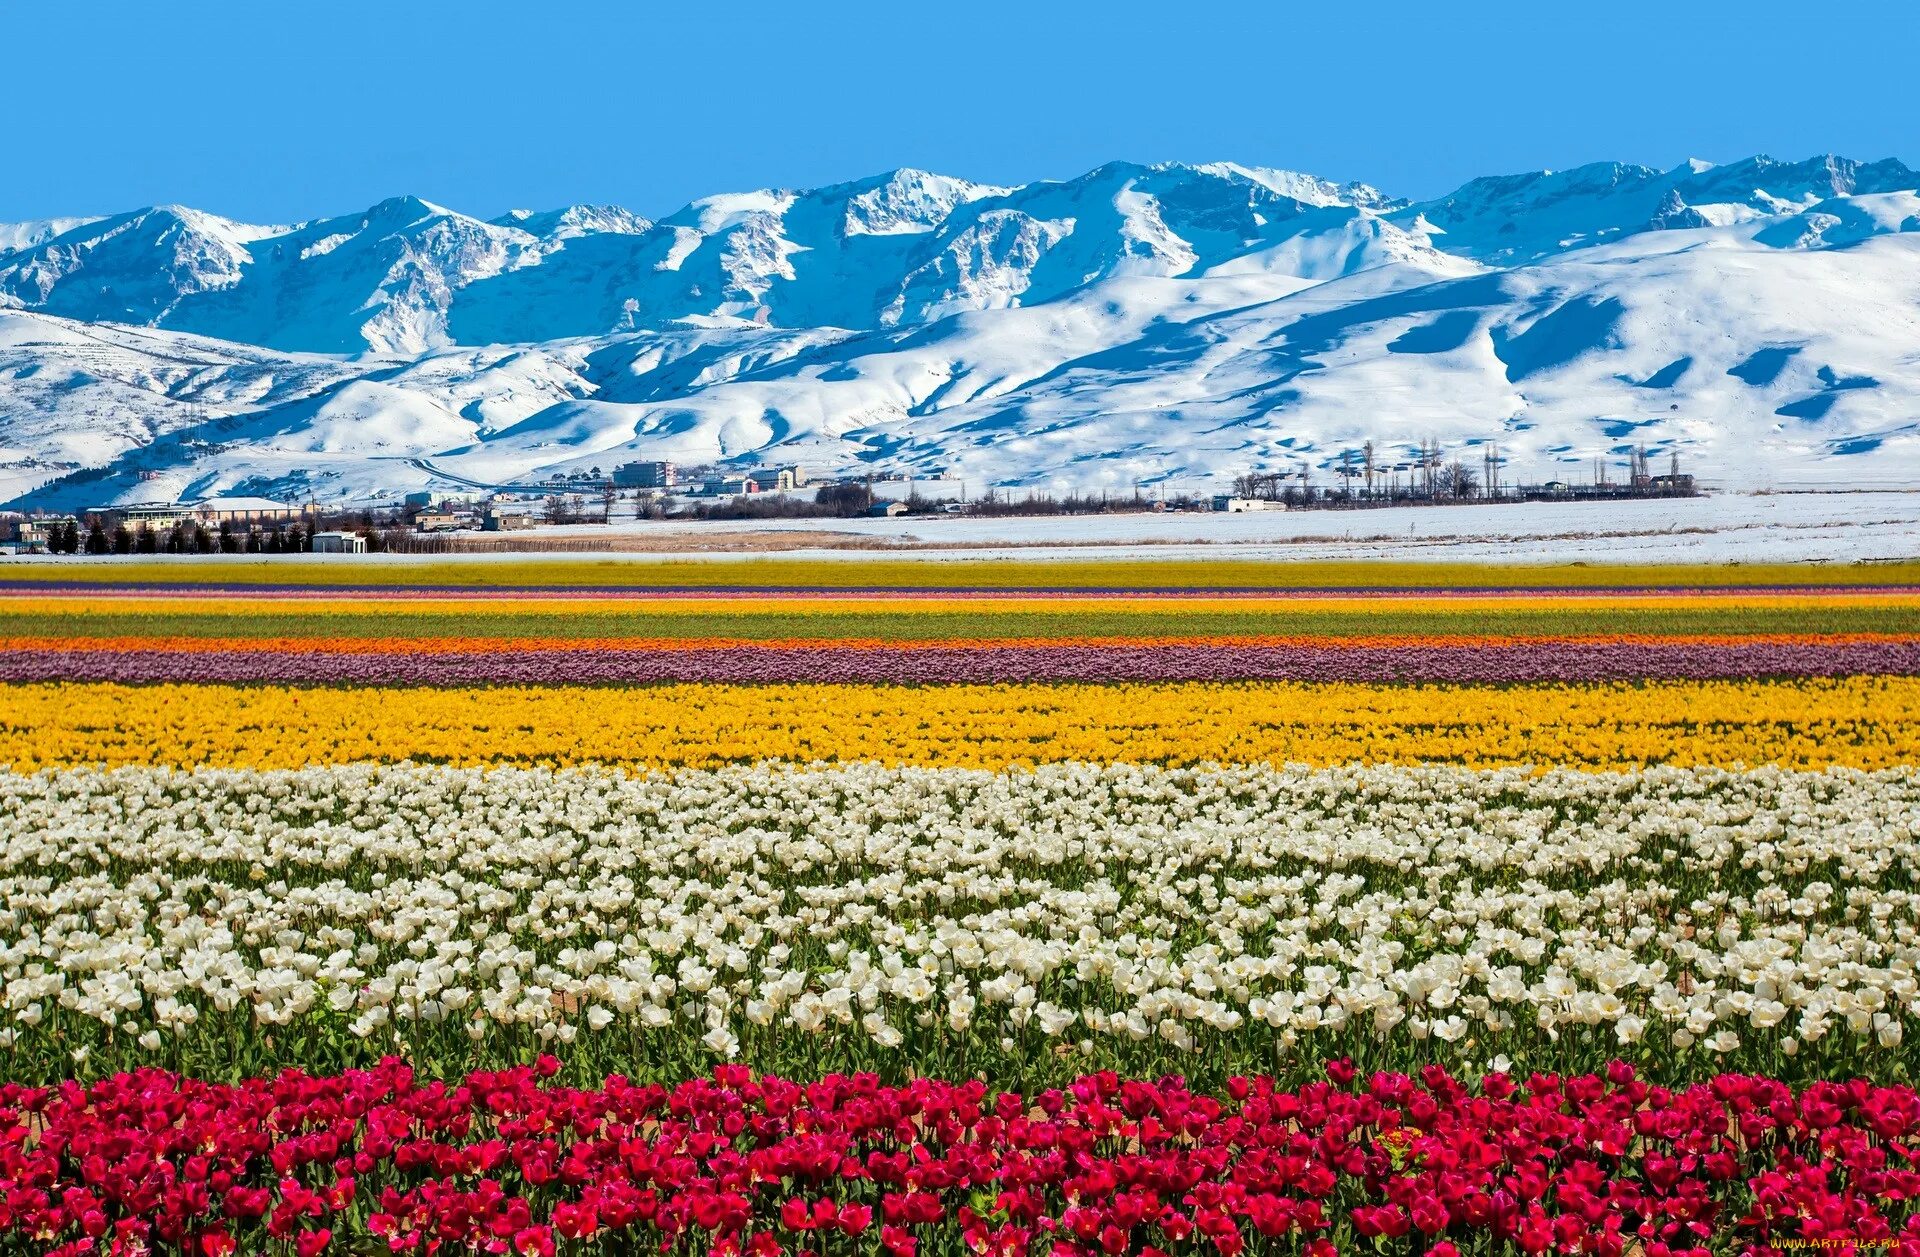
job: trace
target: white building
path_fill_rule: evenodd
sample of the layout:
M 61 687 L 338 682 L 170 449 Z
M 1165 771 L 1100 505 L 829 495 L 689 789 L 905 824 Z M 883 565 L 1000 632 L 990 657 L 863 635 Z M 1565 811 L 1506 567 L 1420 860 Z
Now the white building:
M 312 538 L 312 552 L 319 553 L 361 554 L 366 552 L 366 539 L 356 533 L 340 531 L 316 532 Z
M 260 497 L 238 496 L 209 498 L 188 502 L 150 502 L 91 508 L 86 514 L 97 517 L 109 526 L 122 523 L 134 530 L 144 527 L 155 532 L 168 530 L 180 523 L 197 523 L 208 526 L 239 525 L 245 529 L 300 520 L 306 513 L 304 508 Z

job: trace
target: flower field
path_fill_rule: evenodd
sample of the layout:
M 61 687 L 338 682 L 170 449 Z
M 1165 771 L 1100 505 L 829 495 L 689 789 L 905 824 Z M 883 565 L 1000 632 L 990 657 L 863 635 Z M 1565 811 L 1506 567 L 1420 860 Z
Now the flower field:
M 685 565 L 444 565 L 401 587 L 390 568 L 314 565 L 317 584 L 250 587 L 243 568 L 168 566 L 137 588 L 65 565 L 0 593 L 0 1251 L 47 1252 L 822 1252 L 915 1253 L 1584 1252 L 1614 1256 L 1920 1246 L 1920 1069 L 1920 595 L 1904 569 L 1791 572 L 1493 570 L 1423 587 L 1402 572 L 1020 564 L 947 570 L 868 562 L 798 586 L 807 564 L 725 564 L 736 584 L 671 580 Z

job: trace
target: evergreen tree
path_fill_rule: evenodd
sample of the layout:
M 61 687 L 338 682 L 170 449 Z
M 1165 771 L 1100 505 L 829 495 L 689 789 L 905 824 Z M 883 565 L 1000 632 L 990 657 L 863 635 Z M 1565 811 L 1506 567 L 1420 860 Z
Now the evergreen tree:
M 133 553 L 134 547 L 134 536 L 123 523 L 115 527 L 111 536 L 112 552 L 117 555 L 127 555 Z
M 152 529 L 142 523 L 135 536 L 135 553 L 149 555 L 157 553 L 159 549 L 159 540 Z
M 61 531 L 61 544 L 59 552 L 71 555 L 79 552 L 81 544 L 80 534 L 77 521 L 68 520 L 64 525 Z
M 84 544 L 86 553 L 91 556 L 106 555 L 110 550 L 110 544 L 107 534 L 96 517 L 91 523 L 86 534 Z

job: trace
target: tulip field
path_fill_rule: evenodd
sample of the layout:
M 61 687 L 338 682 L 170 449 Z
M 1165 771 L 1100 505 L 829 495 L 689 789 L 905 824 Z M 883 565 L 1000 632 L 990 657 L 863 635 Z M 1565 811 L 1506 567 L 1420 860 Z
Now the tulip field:
M 739 562 L 40 565 L 0 571 L 0 1253 L 423 1253 L 948 1254 L 1589 1253 L 1612 1257 L 1920 1249 L 1920 566 L 1649 568 L 744 560 Z

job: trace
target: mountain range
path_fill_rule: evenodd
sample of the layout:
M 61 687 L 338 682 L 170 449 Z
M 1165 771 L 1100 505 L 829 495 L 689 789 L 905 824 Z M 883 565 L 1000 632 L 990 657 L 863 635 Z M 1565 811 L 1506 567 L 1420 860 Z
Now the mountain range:
M 328 500 L 371 500 L 418 488 L 523 484 L 643 458 L 741 466 L 798 461 L 816 472 L 947 473 L 979 484 L 1083 489 L 1221 482 L 1249 469 L 1329 469 L 1368 440 L 1387 464 L 1429 439 L 1472 461 L 1493 442 L 1516 479 L 1576 478 L 1640 445 L 1727 486 L 1920 482 L 1920 175 L 1898 161 L 1752 159 L 1663 169 L 1614 163 L 1473 180 L 1444 198 L 1407 202 L 1365 185 L 1243 165 L 1108 164 L 1074 179 L 1002 188 L 910 169 L 807 191 L 767 190 L 705 198 L 655 221 L 609 205 L 474 218 L 411 196 L 304 224 L 263 227 L 173 205 L 101 217 L 0 224 L 0 501 L 58 507 L 239 492 Z

